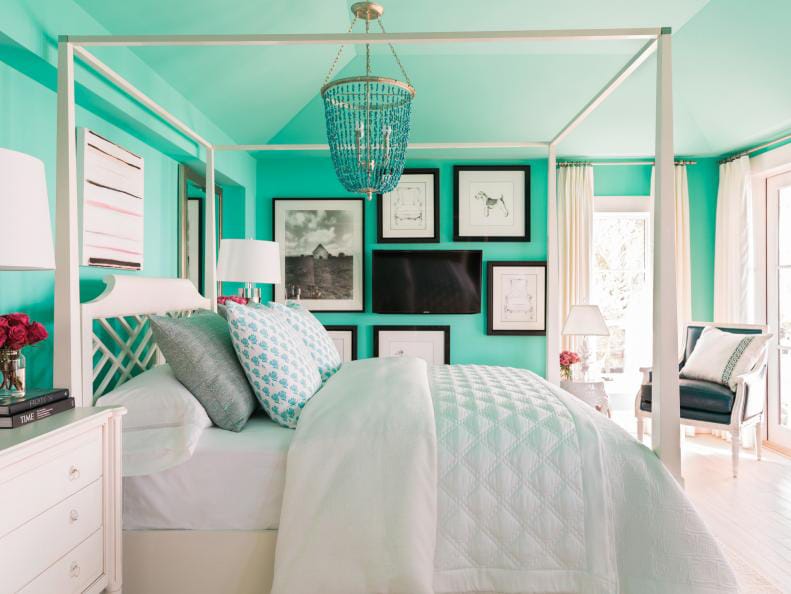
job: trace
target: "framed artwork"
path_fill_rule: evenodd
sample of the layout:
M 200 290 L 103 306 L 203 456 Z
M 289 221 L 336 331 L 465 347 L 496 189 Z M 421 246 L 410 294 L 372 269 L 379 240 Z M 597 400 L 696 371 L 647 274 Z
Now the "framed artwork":
M 79 128 L 77 136 L 78 157 L 77 162 L 77 174 L 81 217 L 80 221 L 82 238 L 81 265 L 133 270 L 143 270 L 144 242 L 144 159 L 122 147 L 85 128 Z
M 444 326 L 374 326 L 374 357 L 415 357 L 423 359 L 429 364 L 450 364 L 450 326 Z
M 488 289 L 487 322 L 487 335 L 546 335 L 546 262 L 518 261 L 516 262 L 487 262 Z
M 349 325 L 324 325 L 341 357 L 342 362 L 352 361 L 358 359 L 358 350 L 357 343 L 358 331 L 357 326 Z
M 282 270 L 284 275 L 283 283 L 275 285 L 275 301 L 283 303 L 286 299 L 299 299 L 305 307 L 312 311 L 356 312 L 364 311 L 364 198 L 313 199 L 291 198 L 274 198 L 273 203 L 273 239 L 280 245 Z
M 391 192 L 379 196 L 377 226 L 377 243 L 439 243 L 439 168 L 428 169 L 405 169 L 397 187 Z
M 530 166 L 454 166 L 454 241 L 530 241 Z

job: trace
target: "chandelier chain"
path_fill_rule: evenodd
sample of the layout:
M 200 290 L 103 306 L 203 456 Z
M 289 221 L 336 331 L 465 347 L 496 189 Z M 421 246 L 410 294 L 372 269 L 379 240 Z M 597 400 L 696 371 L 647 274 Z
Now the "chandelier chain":
M 393 56 L 401 72 L 404 77 L 405 81 L 408 85 L 412 86 L 411 80 L 406 71 L 392 43 L 387 42 Z M 381 18 L 377 20 L 382 33 L 386 34 L 386 31 L 382 22 Z
M 337 52 L 329 70 L 326 75 L 324 80 L 324 84 L 327 84 L 331 78 L 338 64 L 345 47 L 345 44 L 341 44 Z M 351 33 L 359 17 L 354 16 L 350 26 L 346 32 L 347 34 Z

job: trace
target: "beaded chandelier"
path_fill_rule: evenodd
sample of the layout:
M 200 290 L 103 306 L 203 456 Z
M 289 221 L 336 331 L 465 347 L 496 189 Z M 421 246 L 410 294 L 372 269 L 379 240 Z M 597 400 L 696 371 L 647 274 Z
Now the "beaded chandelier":
M 387 193 L 395 188 L 402 174 L 409 136 L 411 109 L 415 91 L 392 45 L 388 44 L 392 54 L 402 73 L 404 81 L 372 75 L 370 45 L 366 43 L 366 75 L 330 80 L 343 50 L 341 46 L 321 88 L 321 96 L 324 104 L 328 143 L 337 177 L 349 192 L 367 194 L 369 201 L 373 193 Z M 382 21 L 383 6 L 370 2 L 358 2 L 351 6 L 354 18 L 348 32 L 352 31 L 358 20 L 364 20 L 367 34 L 372 20 L 376 21 L 384 34 Z

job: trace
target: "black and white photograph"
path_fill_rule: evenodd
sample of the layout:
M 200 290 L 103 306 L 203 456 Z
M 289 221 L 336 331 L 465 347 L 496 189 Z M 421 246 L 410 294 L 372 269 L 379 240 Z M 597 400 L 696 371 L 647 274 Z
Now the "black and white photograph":
M 324 325 L 341 358 L 342 362 L 348 362 L 358 359 L 358 331 L 357 326 L 351 325 Z
M 439 168 L 427 169 L 405 169 L 397 186 L 394 190 L 379 196 L 377 224 L 377 237 L 379 243 L 430 243 L 439 241 Z
M 454 166 L 454 241 L 530 241 L 530 167 L 525 165 L 495 166 Z
M 374 326 L 374 357 L 414 357 L 424 359 L 429 365 L 450 364 L 450 325 L 442 326 Z
M 274 198 L 273 203 L 273 238 L 280 244 L 284 282 L 275 286 L 275 301 L 280 302 L 290 299 L 300 300 L 304 306 L 313 311 L 362 311 L 364 307 L 364 198 L 324 199 Z
M 487 335 L 546 335 L 546 262 L 518 261 L 516 262 L 488 262 L 487 267 L 488 284 Z

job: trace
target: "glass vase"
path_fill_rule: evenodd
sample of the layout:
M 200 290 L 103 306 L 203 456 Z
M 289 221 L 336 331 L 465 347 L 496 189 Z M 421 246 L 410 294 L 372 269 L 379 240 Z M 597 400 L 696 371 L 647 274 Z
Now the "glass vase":
M 20 350 L 4 349 L 0 349 L 0 397 L 16 396 L 21 397 L 25 395 L 25 371 L 26 361 L 24 356 Z

